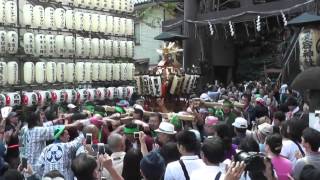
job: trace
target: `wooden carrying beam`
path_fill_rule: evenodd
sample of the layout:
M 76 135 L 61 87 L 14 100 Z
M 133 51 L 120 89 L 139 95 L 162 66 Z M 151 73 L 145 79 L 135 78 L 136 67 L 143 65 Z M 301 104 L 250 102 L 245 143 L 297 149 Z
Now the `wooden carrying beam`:
M 176 113 L 159 113 L 163 116 L 162 117 L 167 119 L 175 115 L 177 115 L 177 116 L 179 120 L 192 121 L 194 120 L 194 116 L 192 115 L 183 115 Z M 113 106 L 103 106 L 107 112 L 115 112 L 115 107 Z M 148 117 L 155 113 L 156 112 L 144 111 L 144 116 L 148 116 Z M 135 110 L 132 108 L 125 108 L 125 109 L 127 113 L 131 113 Z

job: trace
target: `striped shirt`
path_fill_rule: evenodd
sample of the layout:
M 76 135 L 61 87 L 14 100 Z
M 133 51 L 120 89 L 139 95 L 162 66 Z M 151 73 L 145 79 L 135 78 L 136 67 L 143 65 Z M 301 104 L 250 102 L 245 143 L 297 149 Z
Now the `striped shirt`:
M 60 128 L 64 128 L 64 125 L 48 126 L 46 125 L 51 125 L 49 124 L 44 124 L 44 125 L 48 127 L 34 127 L 30 129 L 28 128 L 27 127 L 24 131 L 23 139 L 24 137 L 23 144 L 25 156 L 28 160 L 28 164 L 30 164 L 31 165 L 33 169 L 37 169 L 36 165 L 42 151 L 45 147 L 46 145 L 46 141 L 55 139 L 54 138 L 54 133 L 55 129 Z

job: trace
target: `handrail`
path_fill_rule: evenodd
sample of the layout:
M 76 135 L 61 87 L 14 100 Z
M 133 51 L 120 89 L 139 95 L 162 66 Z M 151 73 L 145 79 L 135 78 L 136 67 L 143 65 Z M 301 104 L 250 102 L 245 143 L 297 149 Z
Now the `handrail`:
M 291 59 L 291 58 L 293 51 L 297 45 L 297 43 L 299 39 L 299 35 L 302 30 L 303 32 L 304 27 L 301 28 L 297 31 L 295 33 L 284 56 L 282 61 L 280 62 L 285 62 L 283 68 L 282 66 L 282 71 L 279 75 L 277 81 L 280 81 L 281 76 L 283 75 L 284 71 L 287 67 Z

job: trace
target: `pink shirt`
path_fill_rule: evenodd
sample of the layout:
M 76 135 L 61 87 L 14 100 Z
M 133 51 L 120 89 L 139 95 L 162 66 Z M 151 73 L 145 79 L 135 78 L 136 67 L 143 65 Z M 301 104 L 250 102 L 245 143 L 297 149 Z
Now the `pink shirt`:
M 291 176 L 293 167 L 291 161 L 281 156 L 275 156 L 271 159 L 275 170 L 278 177 L 278 180 L 289 180 L 288 175 L 289 173 Z

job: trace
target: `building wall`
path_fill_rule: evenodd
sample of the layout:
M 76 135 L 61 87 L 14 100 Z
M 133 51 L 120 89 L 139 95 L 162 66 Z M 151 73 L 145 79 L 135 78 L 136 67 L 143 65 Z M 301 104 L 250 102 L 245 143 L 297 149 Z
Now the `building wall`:
M 136 23 L 136 29 L 138 25 L 140 29 L 141 30 L 134 32 L 136 33 L 136 37 L 139 36 L 140 38 L 140 43 L 135 45 L 135 54 L 134 58 L 137 59 L 142 59 L 146 58 L 150 59 L 149 63 L 152 65 L 158 63 L 161 57 L 160 56 L 156 51 L 156 49 L 160 48 L 164 41 L 154 40 L 154 37 L 158 35 L 162 32 L 162 28 L 161 26 L 162 22 L 164 19 L 164 12 L 162 7 L 155 7 L 150 11 L 148 11 L 148 12 L 141 21 L 137 22 Z M 171 17 L 167 12 L 165 16 L 167 18 L 166 19 Z

